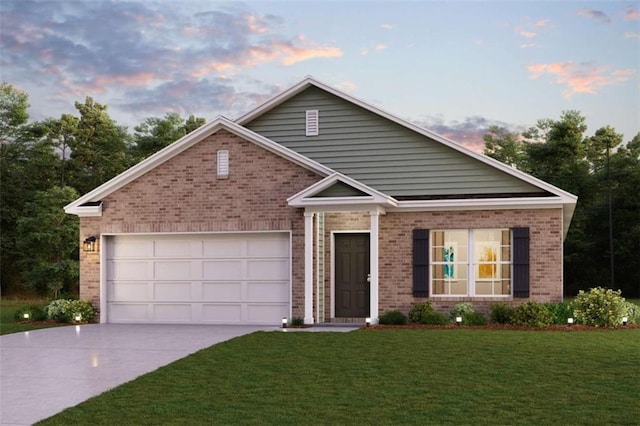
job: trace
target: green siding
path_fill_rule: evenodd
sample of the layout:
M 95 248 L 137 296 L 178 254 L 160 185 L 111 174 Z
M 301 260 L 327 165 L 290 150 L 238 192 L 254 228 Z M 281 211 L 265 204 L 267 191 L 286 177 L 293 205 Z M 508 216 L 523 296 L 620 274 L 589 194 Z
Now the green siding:
M 344 197 L 363 196 L 367 196 L 367 194 L 359 190 L 341 182 L 337 183 L 315 195 L 314 197 Z
M 245 125 L 250 129 L 295 151 L 384 193 L 393 196 L 427 196 L 529 193 L 543 193 L 541 189 L 518 179 L 385 118 L 316 87 L 311 87 L 302 92 Z M 319 136 L 305 136 L 305 111 L 309 109 L 317 109 L 319 113 Z

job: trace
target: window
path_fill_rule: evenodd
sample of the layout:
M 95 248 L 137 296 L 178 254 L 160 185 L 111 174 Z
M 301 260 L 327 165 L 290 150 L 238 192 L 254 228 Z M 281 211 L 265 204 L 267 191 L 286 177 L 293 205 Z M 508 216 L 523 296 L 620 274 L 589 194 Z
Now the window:
M 511 232 L 507 229 L 460 229 L 456 230 L 437 230 L 431 231 L 431 275 L 431 294 L 435 296 L 507 296 L 511 294 Z

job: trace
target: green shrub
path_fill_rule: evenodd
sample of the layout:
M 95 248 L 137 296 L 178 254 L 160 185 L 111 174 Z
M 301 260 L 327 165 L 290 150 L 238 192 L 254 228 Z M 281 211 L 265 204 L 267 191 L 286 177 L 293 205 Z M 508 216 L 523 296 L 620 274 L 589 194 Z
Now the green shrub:
M 480 313 L 476 312 L 473 308 L 472 304 L 468 302 L 464 302 L 455 305 L 450 311 L 450 315 L 449 318 L 451 322 L 455 322 L 456 317 L 460 316 L 462 319 L 462 325 L 486 325 L 486 318 Z
M 449 323 L 449 320 L 447 316 L 439 312 L 435 311 L 431 311 L 424 314 L 421 319 L 420 323 L 427 325 L 444 325 Z
M 599 287 L 591 289 L 587 292 L 580 290 L 578 296 L 572 301 L 571 305 L 576 323 L 581 324 L 599 327 L 614 327 L 620 325 L 623 317 L 626 313 L 626 304 L 620 290 L 616 291 Z
M 46 315 L 42 307 L 37 305 L 27 305 L 19 308 L 15 313 L 15 317 L 14 317 L 16 321 L 41 321 L 46 320 Z M 28 318 L 24 318 L 25 314 L 28 314 Z
M 492 323 L 503 324 L 510 324 L 514 311 L 513 307 L 503 302 L 498 303 L 494 303 L 490 305 L 490 320 Z
M 304 319 L 301 317 L 292 317 L 290 325 L 293 327 L 300 327 L 304 326 Z
M 407 316 L 401 312 L 397 310 L 392 310 L 386 312 L 379 317 L 379 324 L 386 325 L 403 325 L 407 324 Z
M 549 303 L 545 304 L 548 310 L 552 313 L 553 317 L 553 324 L 562 325 L 568 324 L 567 323 L 568 318 L 573 317 L 574 315 L 569 303 L 563 302 L 557 303 Z
M 411 323 L 428 324 L 437 324 L 435 325 L 447 324 L 448 322 L 447 316 L 435 311 L 432 306 L 430 302 L 426 302 L 418 303 L 413 306 L 409 313 L 409 320 Z
M 515 308 L 511 319 L 511 323 L 517 325 L 539 327 L 544 327 L 553 324 L 554 320 L 554 316 L 545 304 L 544 304 L 531 301 L 520 305 Z
M 627 316 L 629 324 L 636 324 L 640 323 L 640 307 L 634 303 L 626 301 L 624 305 L 625 316 Z
M 53 301 L 46 306 L 45 309 L 46 314 L 49 319 L 60 322 L 90 322 L 94 320 L 96 312 L 92 305 L 87 301 L 67 299 L 59 299 Z M 80 321 L 76 321 L 75 317 L 79 315 L 81 317 Z

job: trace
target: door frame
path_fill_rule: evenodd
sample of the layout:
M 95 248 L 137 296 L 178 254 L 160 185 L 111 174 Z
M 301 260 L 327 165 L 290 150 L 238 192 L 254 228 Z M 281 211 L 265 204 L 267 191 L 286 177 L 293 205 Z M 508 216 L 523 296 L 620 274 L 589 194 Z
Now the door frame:
M 365 234 L 369 235 L 369 239 L 371 239 L 371 231 L 367 229 L 368 230 L 341 230 L 331 231 L 330 246 L 330 317 L 331 319 L 335 318 L 335 234 Z

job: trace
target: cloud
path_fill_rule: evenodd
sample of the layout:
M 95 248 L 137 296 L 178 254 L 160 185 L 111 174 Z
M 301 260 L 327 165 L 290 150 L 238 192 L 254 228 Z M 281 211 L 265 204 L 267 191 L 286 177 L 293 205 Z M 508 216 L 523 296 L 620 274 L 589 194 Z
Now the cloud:
M 511 132 L 519 133 L 525 130 L 524 126 L 519 126 L 496 120 L 492 120 L 481 116 L 473 116 L 467 117 L 462 121 L 452 121 L 447 124 L 442 116 L 425 116 L 418 120 L 414 120 L 415 123 L 438 134 L 446 137 L 476 152 L 481 153 L 484 148 L 484 143 L 483 136 L 489 132 L 489 127 L 495 125 L 505 128 Z
M 213 108 L 225 106 L 227 102 L 237 103 L 238 94 L 221 82 L 222 77 L 232 76 L 237 79 L 246 69 L 272 64 L 289 67 L 308 60 L 338 58 L 344 55 L 339 47 L 310 40 L 301 35 L 282 34 L 283 18 L 272 15 L 255 13 L 239 3 L 231 3 L 227 6 L 210 6 L 202 12 L 194 13 L 188 8 L 176 9 L 174 4 L 165 2 L 60 1 L 4 0 L 2 4 L 2 22 L 0 26 L 3 78 L 17 85 L 28 85 L 56 99 L 81 98 L 98 94 L 118 99 L 119 108 L 129 111 L 165 112 L 160 109 L 164 96 L 177 111 L 179 102 L 186 104 L 201 102 L 193 97 L 221 96 L 219 103 L 207 103 Z M 192 88 L 207 90 L 196 96 Z M 182 91 L 181 100 L 171 95 Z
M 626 9 L 625 16 L 625 20 L 636 20 L 640 19 L 640 12 L 635 9 L 634 7 L 630 6 Z
M 567 89 L 563 93 L 564 98 L 569 98 L 576 94 L 581 93 L 595 94 L 603 87 L 624 82 L 630 79 L 637 72 L 632 69 L 619 69 L 611 71 L 605 66 L 598 66 L 587 63 L 577 64 L 571 61 L 546 64 L 533 64 L 526 66 L 532 78 L 536 79 L 546 75 L 550 75 L 555 77 L 555 83 L 567 86 Z
M 539 47 L 539 45 L 535 43 L 524 43 L 526 44 L 521 44 L 520 47 L 522 49 L 527 49 L 532 48 Z
M 639 33 L 631 32 L 625 32 L 624 37 L 627 38 L 640 38 L 640 34 Z
M 528 39 L 535 38 L 537 34 L 534 32 L 522 30 L 519 30 L 518 33 L 520 35 L 523 37 L 528 38 Z
M 384 44 L 378 44 L 373 48 L 377 51 L 379 51 L 384 50 L 388 48 L 388 46 Z
M 584 16 L 595 19 L 596 20 L 602 23 L 611 23 L 612 21 L 610 17 L 605 13 L 601 11 L 592 9 L 585 8 L 578 10 L 578 14 Z
M 390 24 L 381 24 L 380 26 L 381 28 L 386 30 L 390 30 L 394 29 L 394 26 Z
M 545 19 L 543 20 L 539 20 L 535 22 L 534 26 L 537 28 L 542 28 L 547 27 L 550 21 L 549 19 Z

